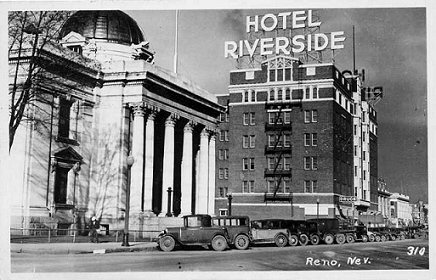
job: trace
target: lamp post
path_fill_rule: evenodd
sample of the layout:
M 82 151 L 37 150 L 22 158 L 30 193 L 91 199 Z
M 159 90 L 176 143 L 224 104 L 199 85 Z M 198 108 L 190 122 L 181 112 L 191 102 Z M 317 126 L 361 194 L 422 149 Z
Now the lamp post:
M 166 217 L 170 217 L 172 216 L 171 211 L 171 197 L 172 189 L 170 186 L 167 190 L 168 194 L 167 209 Z
M 121 245 L 122 246 L 126 246 L 126 247 L 130 246 L 128 242 L 129 238 L 129 224 L 130 200 L 130 196 L 131 168 L 134 163 L 134 157 L 130 155 L 130 156 L 127 157 L 127 180 L 126 193 L 125 214 L 125 222 L 123 236 L 123 241 Z
M 232 214 L 232 194 L 228 194 L 227 196 L 228 200 L 228 216 L 231 216 Z
M 320 202 L 318 197 L 316 202 L 317 204 L 317 222 L 319 218 L 319 204 Z

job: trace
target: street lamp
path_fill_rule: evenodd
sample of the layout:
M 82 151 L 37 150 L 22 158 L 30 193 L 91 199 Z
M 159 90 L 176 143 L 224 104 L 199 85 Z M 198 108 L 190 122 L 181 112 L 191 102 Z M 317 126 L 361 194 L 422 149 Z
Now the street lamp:
M 227 196 L 228 200 L 228 216 L 231 216 L 232 214 L 232 194 L 228 194 Z
M 317 221 L 319 218 L 319 204 L 320 202 L 318 197 L 316 202 L 317 204 Z
M 130 156 L 127 157 L 127 178 L 126 193 L 125 214 L 125 222 L 123 236 L 123 241 L 121 245 L 122 246 L 126 246 L 126 247 L 130 246 L 128 242 L 129 238 L 129 222 L 130 202 L 130 185 L 131 179 L 130 181 L 131 173 L 131 168 L 134 163 L 134 157 L 130 155 Z

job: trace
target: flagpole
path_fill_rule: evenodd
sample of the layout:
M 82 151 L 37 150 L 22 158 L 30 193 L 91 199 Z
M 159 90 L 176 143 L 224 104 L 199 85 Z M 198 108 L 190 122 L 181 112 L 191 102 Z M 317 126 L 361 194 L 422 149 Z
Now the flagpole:
M 179 12 L 180 11 L 176 10 L 175 19 L 175 38 L 174 55 L 174 73 L 177 73 L 177 65 L 178 57 L 177 59 L 178 53 L 177 54 L 178 50 L 178 16 Z

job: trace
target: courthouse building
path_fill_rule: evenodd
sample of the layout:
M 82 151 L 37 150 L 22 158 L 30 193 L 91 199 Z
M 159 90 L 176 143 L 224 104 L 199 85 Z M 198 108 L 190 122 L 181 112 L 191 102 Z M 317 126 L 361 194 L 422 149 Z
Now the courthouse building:
M 229 94 L 218 95 L 219 103 L 228 107 L 227 112 L 220 117 L 220 132 L 217 143 L 216 180 L 217 195 L 216 202 L 216 212 L 221 215 L 226 214 L 230 201 L 232 214 L 241 214 L 248 215 L 252 218 L 289 218 L 300 219 L 322 217 L 352 217 L 357 218 L 359 213 L 364 213 L 371 209 L 377 209 L 377 128 L 376 113 L 369 101 L 371 92 L 362 87 L 362 75 L 348 71 L 341 72 L 333 63 L 304 64 L 294 57 L 279 55 L 267 59 L 254 68 L 234 70 L 230 72 Z
M 113 228 L 121 228 L 125 215 L 126 192 L 130 177 L 130 208 L 132 229 L 140 229 L 149 219 L 166 219 L 155 217 L 176 216 L 193 213 L 214 213 L 215 193 L 215 136 L 217 125 L 217 118 L 225 107 L 218 105 L 216 96 L 178 75 L 153 64 L 154 55 L 136 22 L 122 11 L 79 11 L 71 16 L 61 28 L 59 43 L 46 44 L 40 51 L 38 57 L 38 82 L 34 82 L 32 90 L 36 93 L 36 100 L 29 105 L 28 113 L 29 121 L 23 121 L 18 130 L 11 150 L 10 189 L 13 194 L 11 200 L 11 228 L 28 228 L 33 226 L 54 223 L 60 228 L 67 228 L 76 222 L 81 228 L 91 215 L 95 215 Z M 10 51 L 9 61 L 12 84 L 17 63 L 25 66 L 31 58 L 31 49 Z M 129 154 L 133 156 L 134 162 L 130 169 L 127 163 Z M 24 83 L 23 72 L 18 77 L 19 84 Z

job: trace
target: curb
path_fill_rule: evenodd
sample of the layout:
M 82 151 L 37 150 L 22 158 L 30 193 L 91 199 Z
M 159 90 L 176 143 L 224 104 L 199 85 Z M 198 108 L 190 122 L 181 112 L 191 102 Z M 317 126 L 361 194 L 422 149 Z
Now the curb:
M 60 250 L 52 250 L 54 251 L 46 250 L 28 250 L 21 248 L 18 250 L 11 250 L 11 253 L 16 253 L 21 254 L 19 253 L 36 254 L 41 255 L 48 254 L 52 255 L 67 254 L 104 254 L 111 253 L 128 252 L 151 251 L 156 251 L 158 250 L 157 246 L 152 246 L 154 247 L 144 247 L 112 248 L 108 249 L 102 248 L 103 249 L 75 250 L 66 249 Z

